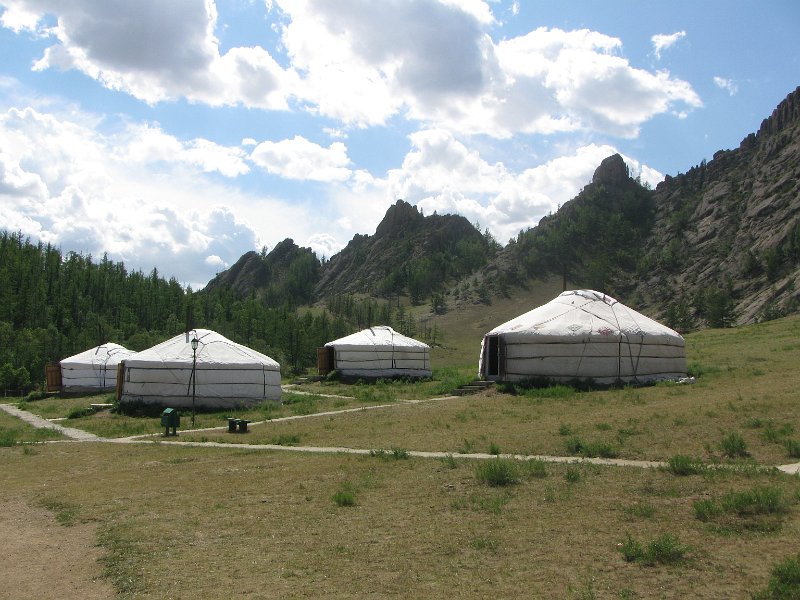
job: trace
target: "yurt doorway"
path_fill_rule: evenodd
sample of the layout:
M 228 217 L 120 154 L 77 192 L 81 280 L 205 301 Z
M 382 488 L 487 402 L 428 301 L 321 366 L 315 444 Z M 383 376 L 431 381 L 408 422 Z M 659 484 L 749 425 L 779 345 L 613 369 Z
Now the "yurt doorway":
M 486 337 L 485 353 L 486 351 L 485 361 L 487 366 L 486 371 L 486 377 L 500 377 L 500 336 L 496 335 Z

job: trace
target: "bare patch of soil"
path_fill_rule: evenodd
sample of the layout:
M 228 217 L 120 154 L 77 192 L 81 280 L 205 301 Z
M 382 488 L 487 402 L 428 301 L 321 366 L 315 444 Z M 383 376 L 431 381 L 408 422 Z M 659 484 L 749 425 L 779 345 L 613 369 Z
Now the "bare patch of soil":
M 0 503 L 0 541 L 0 600 L 23 598 L 102 600 L 115 598 L 114 588 L 102 578 L 101 549 L 96 544 L 96 525 L 89 523 L 66 526 L 60 525 L 48 510 L 30 505 L 20 499 Z

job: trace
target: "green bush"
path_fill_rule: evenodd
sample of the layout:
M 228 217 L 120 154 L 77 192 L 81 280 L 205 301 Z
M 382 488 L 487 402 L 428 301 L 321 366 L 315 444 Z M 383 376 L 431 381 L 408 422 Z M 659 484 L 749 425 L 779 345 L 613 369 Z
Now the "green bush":
M 68 419 L 77 419 L 92 415 L 95 412 L 93 408 L 89 407 L 76 407 L 69 412 L 67 416 Z
M 587 457 L 616 458 L 619 454 L 618 450 L 608 442 L 599 441 L 587 442 L 576 436 L 571 436 L 565 442 L 566 447 L 568 452 L 573 455 L 579 455 Z
M 500 448 L 497 444 L 493 443 L 490 443 L 489 447 L 489 451 L 488 453 L 492 455 L 500 455 L 501 453 Z
M 566 471 L 564 476 L 565 480 L 569 483 L 578 483 L 581 478 L 581 474 L 579 469 L 574 467 L 568 467 Z
M 476 469 L 476 477 L 479 481 L 494 487 L 511 485 L 519 482 L 519 468 L 517 463 L 510 459 L 497 458 L 489 460 L 483 461 L 479 463 Z
M 651 541 L 646 547 L 636 540 L 632 538 L 630 534 L 626 534 L 626 539 L 617 545 L 619 550 L 627 562 L 636 562 L 646 566 L 653 566 L 657 564 L 673 565 L 684 561 L 689 548 L 680 543 L 677 537 L 669 533 L 665 533 Z
M 789 512 L 792 502 L 784 493 L 783 489 L 778 487 L 766 487 L 760 486 L 747 490 L 730 492 L 717 499 L 705 499 L 696 501 L 693 506 L 696 518 L 701 521 L 713 523 L 723 529 L 732 531 L 747 530 L 767 532 L 774 531 L 780 528 L 783 516 Z
M 794 439 L 790 439 L 785 441 L 785 446 L 788 453 L 791 458 L 800 458 L 800 440 Z
M 739 458 L 748 456 L 749 454 L 747 450 L 746 443 L 742 436 L 737 432 L 731 432 L 721 440 L 720 446 L 725 456 L 732 458 Z
M 355 490 L 350 482 L 344 482 L 341 488 L 334 493 L 333 498 L 336 505 L 342 507 L 350 507 L 356 505 L 356 501 Z
M 791 557 L 776 565 L 772 568 L 770 580 L 766 589 L 759 593 L 753 595 L 754 600 L 795 600 L 800 597 L 800 553 L 795 557 Z

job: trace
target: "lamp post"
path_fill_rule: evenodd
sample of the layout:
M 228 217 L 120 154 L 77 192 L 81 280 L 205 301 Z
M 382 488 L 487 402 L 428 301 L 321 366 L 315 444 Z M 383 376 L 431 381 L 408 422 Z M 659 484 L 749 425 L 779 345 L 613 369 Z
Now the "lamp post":
M 193 353 L 193 364 L 191 377 L 192 379 L 192 426 L 195 427 L 195 402 L 196 380 L 196 353 L 198 346 L 199 342 L 196 336 L 191 340 L 191 345 Z

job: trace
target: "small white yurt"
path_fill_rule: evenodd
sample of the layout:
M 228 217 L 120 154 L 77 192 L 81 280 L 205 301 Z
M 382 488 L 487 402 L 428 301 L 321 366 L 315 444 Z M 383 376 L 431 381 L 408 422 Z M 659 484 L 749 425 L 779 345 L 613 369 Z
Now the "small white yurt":
M 66 393 L 81 393 L 100 392 L 115 389 L 117 384 L 117 370 L 119 362 L 135 353 L 120 345 L 109 342 L 64 359 L 59 362 L 61 374 L 61 392 Z
M 624 305 L 607 295 L 591 290 L 564 291 L 551 301 L 489 331 L 482 340 L 479 372 L 483 379 L 514 382 L 540 378 L 555 381 L 589 380 L 597 384 L 630 383 L 645 383 L 659 380 L 678 379 L 686 376 L 685 342 L 680 334 Z
M 124 373 L 119 400 L 121 404 L 130 403 L 154 404 L 178 408 L 192 407 L 193 388 L 195 406 L 209 408 L 230 408 L 257 404 L 267 400 L 281 400 L 281 381 L 279 364 L 268 356 L 236 343 L 211 330 L 198 329 L 174 337 L 160 344 L 131 356 L 124 361 Z M 193 383 L 193 351 L 191 341 L 197 339 L 195 378 Z
M 407 377 L 422 378 L 431 376 L 430 347 L 426 344 L 403 335 L 387 326 L 374 326 L 337 340 L 326 343 L 324 348 L 318 348 L 318 368 L 322 376 L 336 369 L 344 378 L 374 378 Z

